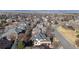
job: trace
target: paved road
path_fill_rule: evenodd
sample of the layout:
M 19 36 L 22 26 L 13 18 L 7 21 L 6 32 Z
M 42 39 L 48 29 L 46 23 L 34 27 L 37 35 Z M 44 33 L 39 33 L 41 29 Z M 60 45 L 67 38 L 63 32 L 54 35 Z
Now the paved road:
M 57 29 L 54 31 L 56 37 L 58 38 L 65 49 L 75 49 L 75 46 L 74 46 L 68 42 L 66 38 L 64 37 L 63 36 L 61 33 L 59 33 Z

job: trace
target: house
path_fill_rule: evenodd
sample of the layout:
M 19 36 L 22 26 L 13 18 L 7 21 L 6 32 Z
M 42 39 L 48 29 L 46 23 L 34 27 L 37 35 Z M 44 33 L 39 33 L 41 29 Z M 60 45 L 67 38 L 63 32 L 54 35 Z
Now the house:
M 45 36 L 45 34 L 41 33 L 39 33 L 37 34 L 31 37 L 33 38 L 31 38 L 34 42 L 34 46 L 38 46 L 42 44 L 48 44 L 46 43 L 50 44 L 51 44 L 51 43 L 50 39 Z

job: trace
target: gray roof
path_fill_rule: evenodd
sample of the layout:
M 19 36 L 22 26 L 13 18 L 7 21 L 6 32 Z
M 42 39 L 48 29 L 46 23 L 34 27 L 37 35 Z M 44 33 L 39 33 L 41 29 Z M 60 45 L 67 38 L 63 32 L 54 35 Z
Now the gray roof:
M 35 41 L 41 41 L 47 38 L 45 35 L 46 34 L 40 33 L 37 34 L 33 36 L 32 37 L 31 39 Z

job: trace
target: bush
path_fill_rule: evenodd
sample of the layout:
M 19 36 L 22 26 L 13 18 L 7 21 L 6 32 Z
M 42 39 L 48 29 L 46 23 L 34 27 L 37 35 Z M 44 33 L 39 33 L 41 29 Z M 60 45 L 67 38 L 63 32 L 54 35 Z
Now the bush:
M 76 37 L 79 38 L 79 34 L 77 34 Z
M 77 46 L 78 48 L 79 46 L 79 40 L 78 38 L 75 42 Z

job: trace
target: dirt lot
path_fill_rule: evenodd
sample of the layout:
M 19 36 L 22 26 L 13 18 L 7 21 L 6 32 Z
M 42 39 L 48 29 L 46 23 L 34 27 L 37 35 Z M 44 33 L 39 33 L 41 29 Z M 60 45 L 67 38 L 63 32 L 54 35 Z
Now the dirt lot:
M 65 38 L 67 38 L 70 43 L 74 45 L 75 45 L 75 40 L 77 39 L 75 31 L 68 29 L 66 29 L 61 26 L 57 29 Z

